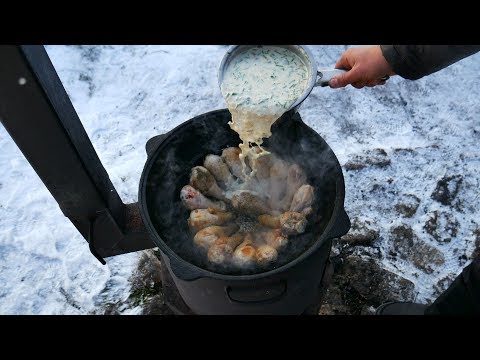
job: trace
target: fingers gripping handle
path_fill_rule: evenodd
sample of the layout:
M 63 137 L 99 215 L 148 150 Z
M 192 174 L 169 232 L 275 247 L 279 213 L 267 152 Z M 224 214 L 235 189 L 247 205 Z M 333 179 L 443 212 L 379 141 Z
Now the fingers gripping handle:
M 320 86 L 324 87 L 329 85 L 329 81 L 334 77 L 342 74 L 348 71 L 340 69 L 329 69 L 327 70 L 318 70 L 317 73 L 318 79 L 316 83 L 315 82 L 315 86 Z M 380 81 L 387 81 L 389 78 L 388 74 L 385 76 L 381 78 L 380 77 Z
M 316 86 L 320 86 L 325 87 L 323 86 L 328 86 L 329 82 L 333 77 L 337 76 L 346 72 L 345 70 L 337 69 L 330 69 L 326 70 L 318 70 L 317 73 L 318 79 L 315 85 Z

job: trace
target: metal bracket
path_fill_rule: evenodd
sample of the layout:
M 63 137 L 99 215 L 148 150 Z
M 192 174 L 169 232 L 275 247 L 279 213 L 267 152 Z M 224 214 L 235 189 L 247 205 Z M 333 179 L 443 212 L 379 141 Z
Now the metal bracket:
M 94 239 L 93 232 L 95 221 L 96 218 L 91 218 L 89 224 L 89 229 L 88 238 L 87 240 L 89 244 L 89 248 L 91 253 L 105 266 L 106 262 L 98 253 L 95 248 L 94 243 Z
M 106 237 L 109 239 L 108 244 L 117 244 L 124 236 L 120 229 L 108 210 L 107 208 L 97 212 L 95 217 L 90 219 L 88 239 L 87 240 L 89 244 L 89 248 L 92 254 L 105 266 L 106 263 L 100 253 L 108 254 L 110 249 L 106 249 L 99 247 L 97 251 L 96 245 L 98 246 L 96 240 L 103 239 Z

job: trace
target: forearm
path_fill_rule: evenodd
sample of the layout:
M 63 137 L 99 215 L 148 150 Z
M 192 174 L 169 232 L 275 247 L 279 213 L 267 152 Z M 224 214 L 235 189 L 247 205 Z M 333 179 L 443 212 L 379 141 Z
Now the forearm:
M 395 73 L 406 79 L 415 80 L 440 70 L 458 61 L 479 51 L 480 51 L 480 45 L 380 45 L 383 55 L 390 65 Z

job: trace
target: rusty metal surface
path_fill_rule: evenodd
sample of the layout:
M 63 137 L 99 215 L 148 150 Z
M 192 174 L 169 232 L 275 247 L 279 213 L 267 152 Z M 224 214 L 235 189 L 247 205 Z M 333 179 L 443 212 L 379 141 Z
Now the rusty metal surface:
M 145 228 L 142 219 L 141 220 L 140 210 L 138 206 L 138 203 L 131 203 L 125 205 L 126 219 L 125 228 L 126 226 L 126 232 L 144 232 Z
M 111 239 L 107 242 L 111 245 L 109 248 L 104 248 L 99 251 L 104 257 L 116 256 L 117 255 L 149 249 L 156 246 L 149 236 L 143 224 L 140 214 L 138 203 L 125 204 L 125 225 L 124 223 L 121 229 L 117 224 L 109 223 L 105 221 L 96 223 L 96 233 L 98 237 L 108 237 Z M 117 230 L 113 227 L 117 225 Z

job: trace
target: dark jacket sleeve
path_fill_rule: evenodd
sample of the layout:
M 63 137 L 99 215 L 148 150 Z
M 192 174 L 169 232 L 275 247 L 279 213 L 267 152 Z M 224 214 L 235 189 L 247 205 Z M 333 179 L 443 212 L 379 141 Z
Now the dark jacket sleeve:
M 416 80 L 440 70 L 468 56 L 480 51 L 480 45 L 381 45 L 381 49 L 384 57 L 389 63 L 396 74 L 404 78 L 412 80 Z
M 477 255 L 473 260 L 452 283 L 431 305 L 427 307 L 425 314 L 430 315 L 480 315 L 480 255 Z

